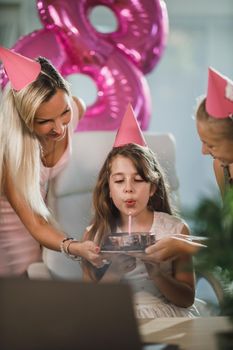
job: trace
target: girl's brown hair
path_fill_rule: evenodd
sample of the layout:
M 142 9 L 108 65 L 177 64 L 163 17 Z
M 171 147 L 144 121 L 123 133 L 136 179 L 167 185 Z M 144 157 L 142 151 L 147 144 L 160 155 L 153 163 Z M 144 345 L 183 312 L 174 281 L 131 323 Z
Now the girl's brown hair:
M 95 240 L 99 245 L 103 241 L 106 235 L 116 230 L 117 223 L 120 217 L 118 209 L 115 206 L 109 194 L 109 179 L 111 172 L 111 165 L 116 156 L 122 156 L 131 160 L 140 176 L 146 181 L 156 186 L 156 191 L 150 198 L 148 205 L 148 209 L 152 211 L 159 211 L 172 214 L 172 209 L 168 197 L 168 185 L 166 184 L 162 170 L 159 165 L 153 152 L 149 148 L 140 146 L 135 144 L 128 144 L 123 146 L 114 148 L 111 151 L 108 155 L 100 171 L 95 189 L 93 193 L 93 199 L 94 215 L 90 231 L 87 234 L 87 239 Z

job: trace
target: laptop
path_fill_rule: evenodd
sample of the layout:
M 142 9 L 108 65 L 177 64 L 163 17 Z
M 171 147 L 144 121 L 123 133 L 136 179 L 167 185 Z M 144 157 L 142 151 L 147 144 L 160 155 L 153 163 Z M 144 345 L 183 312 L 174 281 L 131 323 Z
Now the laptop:
M 0 283 L 0 350 L 143 350 L 134 313 L 130 287 L 125 284 L 96 284 L 73 281 L 37 280 L 30 280 L 22 278 L 1 278 Z M 157 345 L 153 344 L 147 349 L 171 349 L 163 347 L 150 347 Z

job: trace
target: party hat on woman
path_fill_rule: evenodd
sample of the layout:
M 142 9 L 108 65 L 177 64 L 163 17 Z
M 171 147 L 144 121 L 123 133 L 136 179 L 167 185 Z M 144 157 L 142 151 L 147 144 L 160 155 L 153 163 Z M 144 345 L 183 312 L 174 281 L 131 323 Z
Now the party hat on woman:
M 206 100 L 206 109 L 208 113 L 213 117 L 219 119 L 223 119 L 229 117 L 233 115 L 233 82 L 229 79 L 221 74 L 217 71 L 209 67 L 208 76 L 208 88 Z
M 18 91 L 22 89 L 32 82 L 36 80 L 41 70 L 41 67 L 39 63 L 29 58 L 10 50 L 0 46 L 0 59 L 3 63 L 4 68 L 7 75 L 11 83 L 12 88 Z
M 122 146 L 126 144 L 133 143 L 143 146 L 146 146 L 146 142 L 136 118 L 132 107 L 131 104 L 128 104 L 126 111 L 123 117 L 119 128 L 117 133 L 113 147 L 118 147 Z

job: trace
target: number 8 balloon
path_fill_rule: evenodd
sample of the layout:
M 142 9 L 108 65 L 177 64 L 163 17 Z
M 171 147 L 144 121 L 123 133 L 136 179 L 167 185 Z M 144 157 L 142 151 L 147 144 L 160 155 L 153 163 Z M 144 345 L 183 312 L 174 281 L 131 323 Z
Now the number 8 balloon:
M 149 89 L 143 74 L 150 72 L 155 66 L 162 56 L 166 43 L 168 31 L 168 21 L 166 7 L 163 0 L 120 0 L 116 1 L 108 0 L 47 0 L 37 0 L 37 7 L 44 29 L 38 30 L 19 39 L 13 49 L 18 52 L 29 57 L 44 56 L 50 59 L 63 76 L 80 73 L 88 75 L 95 82 L 97 89 L 97 98 L 93 105 L 88 106 L 85 116 L 79 123 L 78 130 L 114 130 L 118 128 L 128 103 L 132 104 L 139 123 L 143 131 L 148 128 L 151 110 Z M 112 10 L 118 21 L 118 27 L 116 31 L 108 34 L 99 33 L 92 25 L 89 19 L 90 12 L 98 5 L 103 5 Z M 2 86 L 6 81 L 6 75 L 2 79 Z

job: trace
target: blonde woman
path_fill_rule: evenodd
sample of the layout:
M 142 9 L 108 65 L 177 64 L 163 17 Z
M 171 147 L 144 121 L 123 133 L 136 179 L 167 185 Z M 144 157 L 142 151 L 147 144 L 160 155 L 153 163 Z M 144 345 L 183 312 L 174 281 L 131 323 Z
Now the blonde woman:
M 233 82 L 215 70 L 211 68 L 209 69 L 208 90 L 207 97 L 202 100 L 198 107 L 196 114 L 196 121 L 197 129 L 202 145 L 202 154 L 212 156 L 213 160 L 213 166 L 215 175 L 220 191 L 223 197 L 227 187 L 232 185 L 233 181 Z
M 56 176 L 65 166 L 71 152 L 71 142 L 72 134 L 85 109 L 83 104 L 79 99 L 72 97 L 67 83 L 47 59 L 40 57 L 36 60 L 32 60 L 0 46 L 0 58 L 3 63 L 10 82 L 5 88 L 2 96 L 0 110 L 0 138 L 1 142 L 0 155 L 0 276 L 24 275 L 30 263 L 41 260 L 41 245 L 57 251 L 61 251 L 69 257 L 76 259 L 83 257 L 95 265 L 100 264 L 99 247 L 92 242 L 79 242 L 69 237 L 52 223 L 52 219 L 46 204 L 46 195 L 48 188 L 48 180 Z

